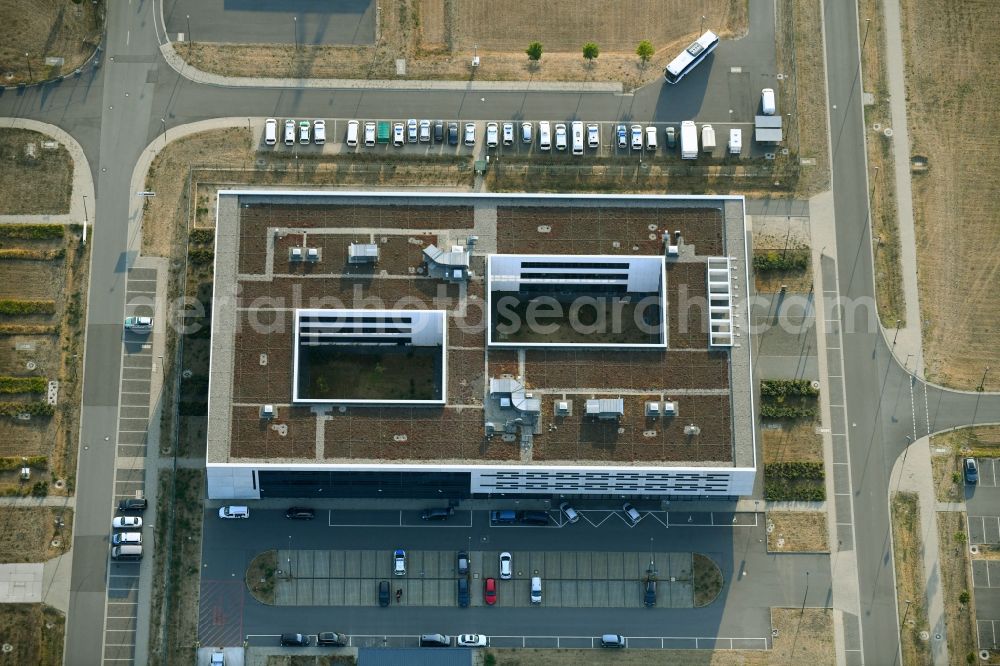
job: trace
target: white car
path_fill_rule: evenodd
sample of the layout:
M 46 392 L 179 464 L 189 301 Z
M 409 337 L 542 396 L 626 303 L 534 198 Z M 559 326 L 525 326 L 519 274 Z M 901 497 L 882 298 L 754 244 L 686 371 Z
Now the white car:
M 567 129 L 566 124 L 562 123 L 555 124 L 555 145 L 557 150 L 566 150 L 567 146 Z
M 321 119 L 318 119 L 313 121 L 313 142 L 318 145 L 324 145 L 326 140 L 325 127 L 325 120 Z M 354 123 L 355 127 L 357 126 L 357 121 L 350 121 L 350 123 Z
M 310 122 L 307 120 L 303 120 L 299 122 L 299 144 L 310 144 Z
M 269 146 L 275 145 L 277 133 L 277 120 L 273 118 L 269 118 L 265 120 L 265 130 L 264 134 L 265 138 L 265 144 Z
M 648 126 L 646 129 L 646 146 L 647 150 L 652 152 L 656 151 L 657 147 L 657 131 L 655 126 Z
M 498 144 L 498 123 L 494 122 L 488 122 L 486 129 L 486 144 L 488 148 L 495 148 Z
M 632 505 L 627 502 L 623 504 L 622 509 L 628 519 L 632 525 L 637 525 L 640 519 L 641 519 L 641 515 L 637 509 Z
M 430 121 L 425 119 L 420 121 L 419 126 L 419 142 L 430 142 L 431 138 L 431 125 Z
M 500 573 L 499 576 L 502 580 L 509 580 L 512 576 L 512 555 L 508 552 L 502 552 L 499 556 Z
M 397 576 L 402 576 L 406 574 L 406 552 L 402 549 L 395 549 L 393 556 L 393 573 Z
M 642 126 L 638 124 L 635 124 L 630 126 L 631 142 L 631 148 L 634 150 L 642 150 L 643 146 Z
M 294 120 L 290 119 L 286 119 L 284 126 L 284 143 L 289 146 L 294 145 L 295 141 L 296 124 Z
M 376 124 L 373 120 L 365 123 L 364 142 L 366 147 L 371 147 L 376 145 Z
M 153 330 L 153 317 L 138 316 L 136 317 L 127 317 L 124 321 L 124 327 L 126 331 L 141 333 L 149 332 Z
M 521 125 L 522 143 L 527 144 L 531 144 L 532 142 L 533 124 L 529 121 L 523 121 Z
M 464 139 L 464 144 L 467 146 L 474 146 L 476 142 L 476 128 L 475 124 L 470 122 L 465 124 Z
M 464 634 L 458 636 L 456 645 L 460 647 L 487 647 L 489 644 L 488 639 L 485 635 L 475 634 Z
M 416 143 L 418 140 L 418 125 L 416 119 L 409 119 L 407 122 L 407 137 L 409 143 Z
M 142 525 L 142 520 L 140 517 L 130 516 L 120 516 L 113 519 L 112 526 L 113 529 L 141 529 Z
M 503 145 L 508 146 L 513 145 L 514 141 L 514 124 L 511 122 L 505 122 L 502 129 L 503 131 Z
M 599 125 L 595 123 L 587 124 L 587 142 L 589 148 L 598 148 L 600 144 Z
M 398 147 L 404 145 L 405 131 L 404 126 L 402 122 L 398 122 L 394 124 L 393 144 Z

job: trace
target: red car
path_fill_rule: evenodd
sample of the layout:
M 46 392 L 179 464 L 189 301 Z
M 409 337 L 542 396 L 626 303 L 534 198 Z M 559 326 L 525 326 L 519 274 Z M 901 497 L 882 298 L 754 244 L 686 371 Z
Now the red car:
M 484 582 L 484 600 L 487 605 L 495 605 L 497 596 L 496 579 L 492 578 L 486 578 Z

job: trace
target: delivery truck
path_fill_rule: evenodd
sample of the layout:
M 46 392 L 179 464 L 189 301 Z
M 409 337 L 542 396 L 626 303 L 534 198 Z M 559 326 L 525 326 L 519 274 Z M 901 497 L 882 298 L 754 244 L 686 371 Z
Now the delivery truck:
M 702 128 L 702 152 L 707 153 L 713 152 L 716 147 L 716 144 L 714 128 L 710 125 L 705 124 Z
M 682 159 L 696 159 L 698 155 L 698 145 L 697 130 L 694 121 L 683 121 L 681 124 L 681 155 Z
M 391 123 L 388 121 L 378 121 L 377 130 L 377 144 L 389 144 L 391 133 Z

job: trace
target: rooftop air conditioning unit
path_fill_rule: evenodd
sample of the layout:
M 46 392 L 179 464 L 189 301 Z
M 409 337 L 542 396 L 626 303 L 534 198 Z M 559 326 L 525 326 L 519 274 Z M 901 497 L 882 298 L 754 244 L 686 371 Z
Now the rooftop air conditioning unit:
M 267 420 L 272 419 L 276 416 L 276 411 L 274 405 L 270 404 L 266 404 L 261 406 L 260 411 L 260 418 Z
M 650 401 L 645 403 L 645 410 L 646 416 L 655 418 L 659 416 L 661 412 L 659 403 Z
M 667 248 L 667 252 L 668 256 L 673 256 L 675 257 L 679 255 L 679 246 L 670 244 Z
M 556 404 L 555 412 L 557 415 L 564 416 L 570 413 L 570 401 L 557 401 Z
M 675 401 L 666 401 L 664 404 L 664 416 L 674 416 L 678 415 L 678 403 Z
M 302 261 L 303 257 L 302 252 L 302 248 L 296 247 L 290 248 L 289 261 L 295 262 Z
M 685 426 L 684 431 L 685 435 L 690 436 L 695 436 L 700 434 L 700 427 L 693 424 Z
M 307 257 L 308 261 L 313 262 L 317 262 L 319 258 L 318 255 L 318 248 L 307 248 Z

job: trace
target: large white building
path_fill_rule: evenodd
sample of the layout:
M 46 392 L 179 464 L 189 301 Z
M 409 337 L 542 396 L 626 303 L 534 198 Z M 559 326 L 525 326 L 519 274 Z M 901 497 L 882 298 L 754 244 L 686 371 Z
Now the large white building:
M 460 498 L 495 495 L 584 496 L 734 497 L 751 493 L 756 471 L 751 347 L 746 335 L 749 279 L 743 200 L 738 197 L 447 194 L 443 193 L 223 191 L 218 195 L 207 459 L 210 498 L 387 496 Z

